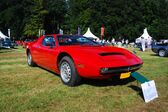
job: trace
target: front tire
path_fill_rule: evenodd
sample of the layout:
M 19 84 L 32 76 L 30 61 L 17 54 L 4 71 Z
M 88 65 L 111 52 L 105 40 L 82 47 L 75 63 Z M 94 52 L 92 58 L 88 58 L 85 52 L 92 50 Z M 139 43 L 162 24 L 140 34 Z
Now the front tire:
M 166 55 L 166 51 L 162 49 L 161 50 L 160 49 L 158 53 L 160 57 L 165 57 Z
M 80 84 L 81 80 L 81 78 L 78 74 L 73 61 L 70 57 L 66 56 L 62 58 L 59 64 L 60 74 L 62 82 L 66 85 L 71 86 L 76 86 Z
M 34 65 L 35 67 L 35 63 L 33 61 L 32 56 L 30 52 L 28 52 L 27 55 L 27 61 L 28 65 L 33 67 Z

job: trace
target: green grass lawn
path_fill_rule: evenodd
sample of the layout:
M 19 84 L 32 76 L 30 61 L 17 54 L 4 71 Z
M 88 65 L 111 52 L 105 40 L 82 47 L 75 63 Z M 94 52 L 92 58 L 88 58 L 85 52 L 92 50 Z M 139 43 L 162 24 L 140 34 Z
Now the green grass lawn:
M 140 87 L 140 83 L 130 78 L 126 80 L 106 80 L 102 81 L 96 80 L 85 80 L 80 86 L 74 87 L 68 87 L 63 85 L 59 77 L 53 73 L 50 72 L 38 67 L 29 67 L 26 62 L 25 50 L 21 48 L 8 50 L 9 49 L 0 49 L 0 111 L 5 112 L 24 112 L 22 111 L 31 112 L 37 111 L 40 112 L 46 112 L 50 111 L 61 112 L 110 112 L 114 111 L 115 112 L 119 111 L 124 112 L 164 112 L 168 111 L 168 57 L 162 58 L 157 56 L 151 51 L 142 52 L 137 49 L 134 49 L 139 57 L 144 61 L 144 65 L 138 72 L 142 74 L 146 77 L 151 80 L 155 80 L 156 85 L 159 97 L 156 99 L 146 104 L 143 99 Z

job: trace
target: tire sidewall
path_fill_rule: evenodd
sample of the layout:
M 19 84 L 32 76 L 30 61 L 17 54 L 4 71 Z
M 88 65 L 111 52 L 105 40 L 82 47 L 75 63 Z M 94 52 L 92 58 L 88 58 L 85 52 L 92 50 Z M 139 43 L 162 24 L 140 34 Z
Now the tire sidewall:
M 35 62 L 34 64 L 32 56 L 30 52 L 28 52 L 27 57 L 27 61 L 28 65 L 33 67 L 34 65 L 35 67 Z M 31 57 L 31 58 L 30 59 L 30 57 Z

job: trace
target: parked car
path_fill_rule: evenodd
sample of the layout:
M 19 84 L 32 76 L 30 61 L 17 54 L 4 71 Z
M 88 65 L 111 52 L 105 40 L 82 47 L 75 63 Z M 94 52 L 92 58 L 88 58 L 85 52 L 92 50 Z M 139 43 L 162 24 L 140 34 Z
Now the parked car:
M 161 57 L 163 57 L 168 56 L 168 43 L 155 43 L 153 44 L 152 45 L 152 50 L 155 54 L 156 53 Z
M 132 53 L 128 51 L 125 49 L 116 47 L 108 46 L 104 46 L 97 43 L 85 37 L 76 35 L 66 35 L 52 34 L 54 35 L 49 35 L 41 36 L 36 42 L 32 43 L 28 43 L 27 50 L 26 48 L 27 56 L 27 61 L 29 66 L 33 66 L 37 65 L 46 69 L 54 72 L 58 74 L 60 74 L 62 82 L 67 85 L 70 86 L 74 86 L 78 85 L 83 77 L 88 78 L 97 78 L 101 79 L 108 78 L 118 75 L 121 79 L 129 77 L 131 72 L 133 72 L 137 70 L 141 67 L 143 63 L 142 60 Z
M 14 48 L 15 44 L 15 43 L 8 38 L 4 38 L 6 39 L 1 39 L 0 42 L 0 47 L 5 48 Z
M 28 43 L 33 42 L 36 40 L 28 39 L 24 39 L 26 40 L 22 42 L 22 47 L 25 48 L 27 47 Z

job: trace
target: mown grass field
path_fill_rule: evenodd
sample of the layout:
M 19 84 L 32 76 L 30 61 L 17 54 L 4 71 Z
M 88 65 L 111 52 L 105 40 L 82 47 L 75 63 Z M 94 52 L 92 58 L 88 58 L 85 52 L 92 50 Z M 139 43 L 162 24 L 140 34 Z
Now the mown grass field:
M 0 111 L 3 112 L 38 112 L 49 112 L 47 111 L 56 112 L 115 112 L 119 111 L 124 112 L 164 112 L 168 111 L 168 57 L 162 58 L 158 57 L 151 51 L 142 52 L 137 49 L 135 49 L 139 57 L 141 57 L 144 62 L 143 68 L 137 72 L 144 74 L 148 79 L 155 80 L 156 85 L 159 96 L 160 97 L 148 103 L 144 102 L 141 91 L 140 83 L 137 83 L 137 81 L 130 79 L 120 81 L 110 80 L 99 81 L 97 80 L 85 80 L 80 86 L 76 87 L 68 87 L 63 85 L 59 77 L 53 73 L 50 72 L 38 67 L 29 67 L 26 62 L 26 57 L 24 49 L 19 48 L 17 49 L 8 50 L 6 49 L 0 49 Z

